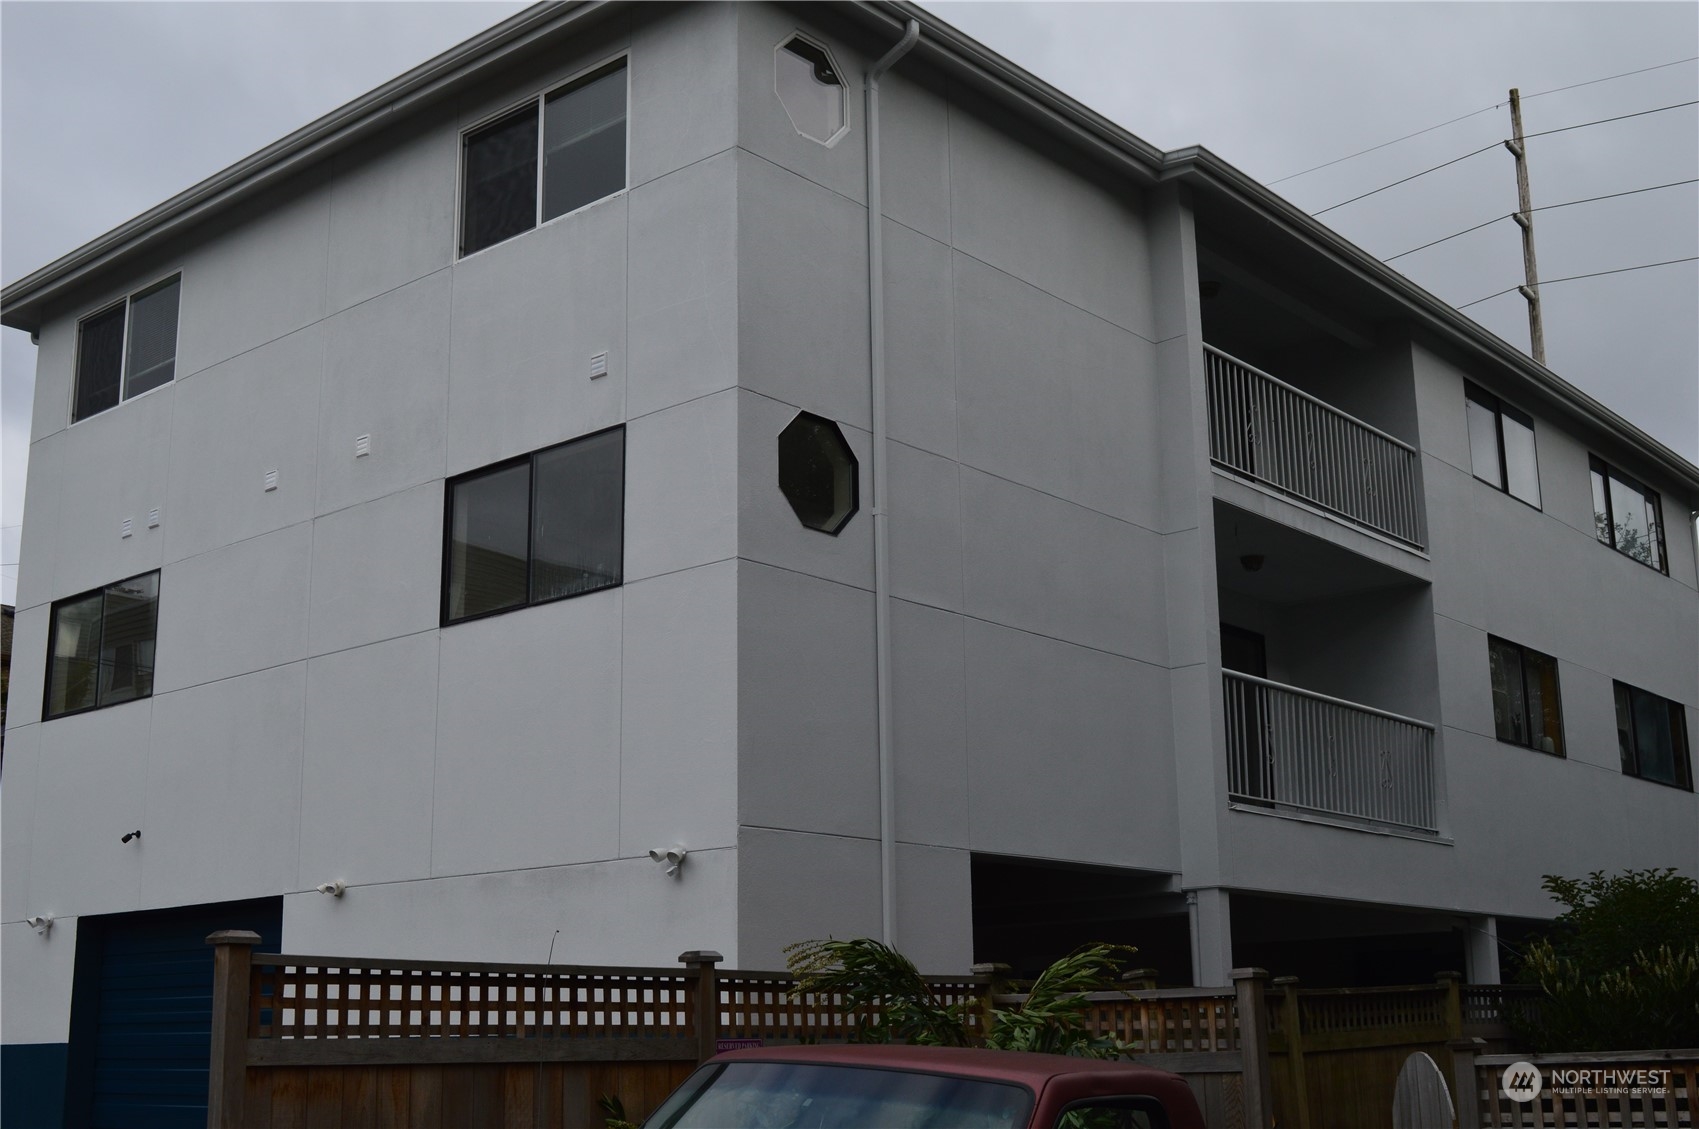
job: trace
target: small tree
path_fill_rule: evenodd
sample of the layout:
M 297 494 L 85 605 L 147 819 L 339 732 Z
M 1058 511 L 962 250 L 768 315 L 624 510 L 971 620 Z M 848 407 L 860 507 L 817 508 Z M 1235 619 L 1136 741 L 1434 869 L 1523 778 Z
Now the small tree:
M 920 1045 L 979 1046 L 1113 1059 L 1125 1048 L 1117 1039 L 1092 1034 L 1085 1021 L 1089 1003 L 1083 993 L 1114 988 L 1123 958 L 1137 951 L 1129 946 L 1090 944 L 1052 964 L 1031 984 L 1024 1001 L 1011 1007 L 992 1006 L 986 1030 L 976 1037 L 970 1025 L 970 1013 L 978 1013 L 980 1002 L 966 998 L 949 1004 L 939 999 L 912 963 L 898 951 L 872 939 L 802 941 L 786 948 L 788 966 L 798 979 L 794 991 L 840 994 L 840 1009 L 857 1021 L 855 1037 L 862 1042 L 906 1042 Z M 994 996 L 1006 986 L 993 984 Z
M 1531 944 L 1524 955 L 1522 978 L 1543 988 L 1543 999 L 1520 1018 L 1517 1026 L 1535 1049 L 1544 1052 L 1626 1050 L 1699 1046 L 1699 883 L 1670 869 L 1652 869 L 1609 877 L 1598 871 L 1581 880 L 1547 875 L 1542 886 L 1567 908 L 1556 920 L 1550 935 Z

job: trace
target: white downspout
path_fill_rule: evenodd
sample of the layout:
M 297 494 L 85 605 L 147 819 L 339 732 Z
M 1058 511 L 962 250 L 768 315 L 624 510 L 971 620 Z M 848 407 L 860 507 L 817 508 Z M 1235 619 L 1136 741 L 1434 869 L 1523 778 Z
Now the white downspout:
M 895 783 L 891 712 L 889 618 L 889 559 L 887 529 L 887 443 L 881 172 L 879 138 L 878 90 L 880 78 L 918 42 L 919 22 L 909 19 L 902 38 L 867 71 L 865 84 L 869 327 L 872 424 L 872 512 L 875 565 L 875 643 L 878 746 L 882 940 L 887 946 L 896 947 L 896 900 Z

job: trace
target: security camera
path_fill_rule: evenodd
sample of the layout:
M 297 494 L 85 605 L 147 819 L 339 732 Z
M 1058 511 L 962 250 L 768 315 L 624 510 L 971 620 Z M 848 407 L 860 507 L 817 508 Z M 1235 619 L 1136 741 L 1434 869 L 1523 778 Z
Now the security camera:
M 54 915 L 49 914 L 33 916 L 26 919 L 26 923 L 36 932 L 44 936 L 50 931 L 54 922 Z
M 667 875 L 676 877 L 688 854 L 688 850 L 681 845 L 675 845 L 669 848 L 648 850 L 648 855 L 654 861 L 665 866 Z
M 345 882 L 341 880 L 319 884 L 316 888 L 317 892 L 339 898 L 345 894 L 347 888 Z
M 141 830 L 137 829 L 127 833 L 121 837 L 121 843 L 128 844 L 134 840 L 139 840 L 142 834 Z

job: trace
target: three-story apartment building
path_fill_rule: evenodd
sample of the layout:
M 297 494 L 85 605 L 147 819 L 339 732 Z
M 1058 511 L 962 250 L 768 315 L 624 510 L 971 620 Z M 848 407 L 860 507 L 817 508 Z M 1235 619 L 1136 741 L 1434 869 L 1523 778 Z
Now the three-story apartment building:
M 1541 876 L 1699 863 L 1689 735 L 1699 717 L 1698 468 L 1202 148 L 1162 153 L 907 3 L 569 4 L 531 8 L 6 288 L 3 322 L 35 333 L 39 354 L 4 771 L 4 1028 L 7 1099 L 77 1125 L 125 1120 L 150 1015 L 213 927 L 248 927 L 295 953 L 653 965 L 708 947 L 737 967 L 777 966 L 785 943 L 829 934 L 886 936 L 930 971 L 1000 959 L 1025 968 L 1089 938 L 1131 941 L 1166 980 L 1212 984 L 1251 962 L 1320 983 L 1398 982 L 1464 963 L 1475 980 L 1497 978 L 1497 940 L 1553 913 Z

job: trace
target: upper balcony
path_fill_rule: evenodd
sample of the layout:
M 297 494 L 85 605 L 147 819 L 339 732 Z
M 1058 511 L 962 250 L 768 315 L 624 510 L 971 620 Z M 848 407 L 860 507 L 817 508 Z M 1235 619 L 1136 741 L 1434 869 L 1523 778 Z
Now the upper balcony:
M 1205 350 L 1209 419 L 1210 456 L 1213 464 L 1356 525 L 1417 549 L 1425 549 L 1427 533 L 1419 472 L 1419 454 L 1413 446 L 1323 401 L 1319 398 L 1207 344 Z

